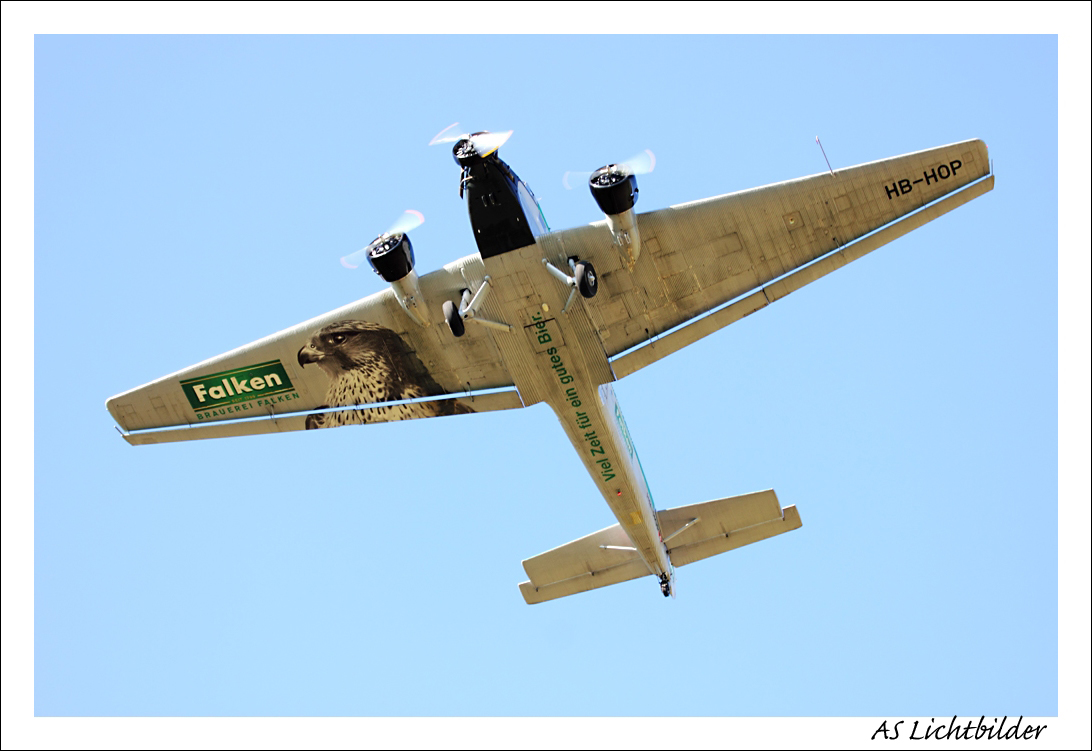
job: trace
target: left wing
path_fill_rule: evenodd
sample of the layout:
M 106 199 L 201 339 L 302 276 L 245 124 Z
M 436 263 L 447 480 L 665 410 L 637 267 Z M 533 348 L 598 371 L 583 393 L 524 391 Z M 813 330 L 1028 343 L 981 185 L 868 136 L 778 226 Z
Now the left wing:
M 641 241 L 641 255 L 631 270 L 603 222 L 550 235 L 569 255 L 591 260 L 600 274 L 600 294 L 588 310 L 609 358 L 625 354 L 611 362 L 616 378 L 622 377 L 754 311 L 993 188 L 988 152 L 982 140 L 972 140 L 636 215 Z M 662 337 L 666 331 L 716 310 L 701 321 Z
M 512 386 L 512 381 L 489 337 L 453 338 L 442 319 L 424 328 L 410 319 L 402 309 L 390 288 L 347 306 L 110 398 L 106 405 L 131 444 L 139 444 L 341 426 L 523 407 L 515 390 L 485 394 L 473 393 Z M 463 267 L 481 262 L 473 255 L 419 278 L 426 299 L 455 299 L 466 284 Z

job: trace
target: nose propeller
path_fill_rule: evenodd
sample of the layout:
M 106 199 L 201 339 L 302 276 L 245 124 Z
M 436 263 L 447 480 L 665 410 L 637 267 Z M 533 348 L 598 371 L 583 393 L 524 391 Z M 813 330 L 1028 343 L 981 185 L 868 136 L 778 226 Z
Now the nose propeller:
M 459 122 L 456 122 L 446 128 L 439 133 L 429 142 L 429 146 L 450 143 L 468 142 L 466 146 L 460 147 L 460 150 L 465 151 L 465 156 L 477 155 L 484 158 L 495 152 L 509 139 L 513 132 L 512 130 L 500 133 L 483 132 L 471 133 L 460 132 Z

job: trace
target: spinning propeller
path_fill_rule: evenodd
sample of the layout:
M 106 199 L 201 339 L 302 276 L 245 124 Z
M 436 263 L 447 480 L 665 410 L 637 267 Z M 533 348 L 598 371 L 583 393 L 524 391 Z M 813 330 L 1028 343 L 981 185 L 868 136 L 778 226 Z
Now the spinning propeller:
M 456 147 L 460 157 L 467 157 L 476 156 L 484 158 L 495 152 L 509 139 L 513 132 L 512 130 L 501 133 L 480 132 L 474 133 L 458 133 L 460 123 L 456 122 L 446 128 L 439 133 L 429 142 L 429 146 L 450 143 L 458 143 L 466 140 L 466 144 Z
M 382 252 L 383 246 L 393 241 L 395 245 L 401 239 L 398 235 L 403 235 L 422 225 L 425 219 L 422 213 L 412 209 L 406 211 L 383 233 L 364 248 L 341 258 L 341 264 L 347 268 L 352 269 L 358 268 L 367 257 L 369 250 L 376 249 L 377 254 Z
M 629 175 L 641 175 L 649 173 L 655 168 L 656 158 L 652 151 L 647 149 L 621 163 L 613 164 L 595 171 L 596 173 L 606 170 L 602 178 L 617 175 L 623 177 Z M 562 181 L 565 188 L 571 190 L 578 184 L 586 184 L 594 173 L 590 171 L 569 171 L 564 173 Z

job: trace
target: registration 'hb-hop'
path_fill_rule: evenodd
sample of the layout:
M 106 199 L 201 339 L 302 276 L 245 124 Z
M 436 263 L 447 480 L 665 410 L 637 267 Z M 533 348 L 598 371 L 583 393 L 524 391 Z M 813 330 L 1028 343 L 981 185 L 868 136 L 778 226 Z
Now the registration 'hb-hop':
M 884 188 L 889 199 L 909 193 L 913 190 L 913 186 L 923 182 L 927 185 L 954 177 L 959 168 L 963 166 L 961 161 L 957 159 L 947 163 L 943 163 L 922 173 L 923 176 L 912 181 L 908 179 L 901 179 Z

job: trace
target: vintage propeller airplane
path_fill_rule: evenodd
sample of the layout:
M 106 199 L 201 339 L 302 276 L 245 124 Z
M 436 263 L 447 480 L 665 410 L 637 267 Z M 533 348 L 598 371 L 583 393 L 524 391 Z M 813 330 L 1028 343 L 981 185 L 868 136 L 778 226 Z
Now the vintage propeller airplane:
M 291 328 L 111 398 L 106 405 L 131 445 L 322 428 L 518 408 L 544 402 L 550 406 L 619 523 L 523 561 L 529 580 L 518 585 L 527 603 L 536 603 L 648 575 L 656 578 L 664 595 L 675 594 L 674 568 L 802 526 L 795 506 L 782 507 L 772 490 L 657 511 L 612 383 L 792 292 L 994 188 L 986 145 L 972 140 L 636 215 L 637 175 L 652 169 L 651 153 L 592 172 L 587 183 L 606 220 L 563 231 L 550 231 L 535 196 L 497 153 L 511 133 L 457 133 L 457 123 L 432 140 L 450 144 L 461 173 L 459 193 L 466 201 L 478 252 L 418 277 L 408 233 L 424 219 L 411 211 L 367 247 L 341 260 L 349 268 L 367 261 L 391 288 Z

